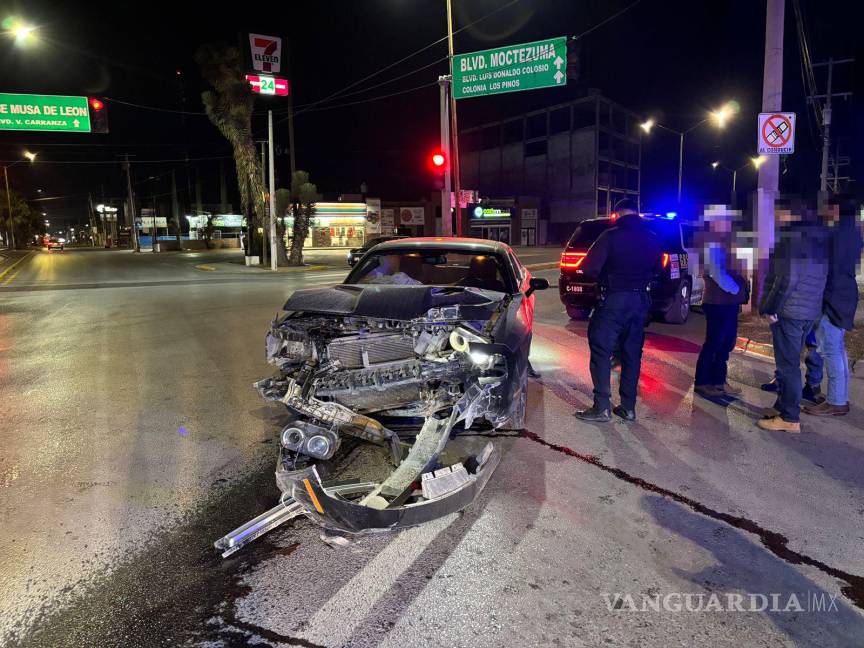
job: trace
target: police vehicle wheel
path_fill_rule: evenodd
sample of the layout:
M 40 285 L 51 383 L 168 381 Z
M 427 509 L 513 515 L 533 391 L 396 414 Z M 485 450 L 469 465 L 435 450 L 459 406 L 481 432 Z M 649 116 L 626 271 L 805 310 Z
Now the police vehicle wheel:
M 665 314 L 664 319 L 667 323 L 682 324 L 686 322 L 689 316 L 691 292 L 689 282 L 683 280 L 679 287 L 674 300 Z
M 565 308 L 568 316 L 571 320 L 584 320 L 589 318 L 592 309 L 582 307 L 574 306 L 567 305 Z

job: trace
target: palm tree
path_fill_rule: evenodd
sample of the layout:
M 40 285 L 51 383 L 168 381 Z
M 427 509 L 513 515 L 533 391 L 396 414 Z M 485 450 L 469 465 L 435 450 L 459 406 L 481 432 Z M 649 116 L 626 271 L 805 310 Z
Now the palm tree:
M 237 176 L 242 209 L 250 229 L 250 245 L 257 236 L 253 235 L 266 220 L 265 201 L 265 191 L 252 135 L 251 118 L 254 107 L 254 96 L 244 75 L 241 51 L 235 47 L 211 44 L 202 46 L 197 52 L 195 58 L 204 78 L 214 89 L 202 93 L 202 100 L 209 119 L 219 130 L 232 146 Z
M 308 172 L 297 170 L 292 175 L 290 192 L 291 210 L 293 218 L 293 231 L 288 265 L 297 266 L 303 265 L 303 245 L 308 235 L 311 221 L 315 211 L 315 203 L 319 198 L 316 185 L 309 182 L 309 176 Z

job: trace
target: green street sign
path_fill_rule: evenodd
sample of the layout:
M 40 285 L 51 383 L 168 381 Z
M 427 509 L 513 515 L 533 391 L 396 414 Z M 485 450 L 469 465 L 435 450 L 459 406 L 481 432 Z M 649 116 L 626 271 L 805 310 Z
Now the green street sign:
M 0 130 L 35 131 L 55 131 L 92 132 L 87 97 L 69 96 L 0 93 Z
M 453 55 L 453 96 L 457 99 L 566 85 L 566 36 L 539 41 L 503 47 L 466 54 Z

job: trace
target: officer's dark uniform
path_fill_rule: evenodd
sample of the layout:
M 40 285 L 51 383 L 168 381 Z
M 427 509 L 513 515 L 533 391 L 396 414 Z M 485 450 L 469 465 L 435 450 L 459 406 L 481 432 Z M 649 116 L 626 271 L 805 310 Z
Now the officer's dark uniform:
M 662 269 L 662 247 L 659 238 L 646 227 L 637 212 L 631 212 L 620 215 L 615 226 L 602 233 L 591 247 L 582 265 L 583 274 L 598 280 L 602 295 L 590 318 L 588 333 L 590 352 L 590 371 L 594 387 L 594 404 L 592 408 L 575 413 L 577 417 L 589 420 L 609 420 L 611 401 L 611 357 L 616 348 L 620 350 L 621 364 L 620 396 L 622 404 L 614 409 L 615 414 L 629 420 L 635 419 L 635 406 L 644 337 L 644 327 L 650 303 L 648 288 L 651 281 Z

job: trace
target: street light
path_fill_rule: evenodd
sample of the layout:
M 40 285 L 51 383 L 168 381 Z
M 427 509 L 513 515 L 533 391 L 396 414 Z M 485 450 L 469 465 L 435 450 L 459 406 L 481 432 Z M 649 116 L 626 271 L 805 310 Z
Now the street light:
M 25 150 L 22 155 L 32 163 L 36 161 L 35 160 L 38 154 L 28 151 Z
M 757 170 L 767 159 L 766 156 L 762 155 L 758 156 L 750 159 L 753 165 Z
M 0 23 L 7 33 L 14 38 L 16 44 L 22 46 L 27 45 L 36 40 L 35 36 L 36 26 L 23 22 L 20 18 L 13 16 L 9 16 Z
M 722 107 L 709 113 L 709 116 L 703 119 L 684 131 L 679 131 L 659 123 L 651 118 L 640 124 L 640 127 L 647 135 L 655 125 L 656 126 L 679 136 L 679 160 L 678 183 L 677 200 L 680 205 L 681 200 L 683 179 L 683 166 L 684 136 L 708 121 L 713 119 L 719 128 L 723 128 L 728 120 L 738 111 L 738 104 L 734 101 L 729 101 Z
M 732 190 L 733 204 L 734 206 L 737 183 L 737 173 L 751 164 L 757 169 L 765 160 L 765 156 L 761 155 L 757 157 L 751 158 L 749 162 L 742 165 L 737 168 L 733 169 L 721 164 L 719 160 L 711 163 L 713 169 L 721 168 L 732 173 Z

